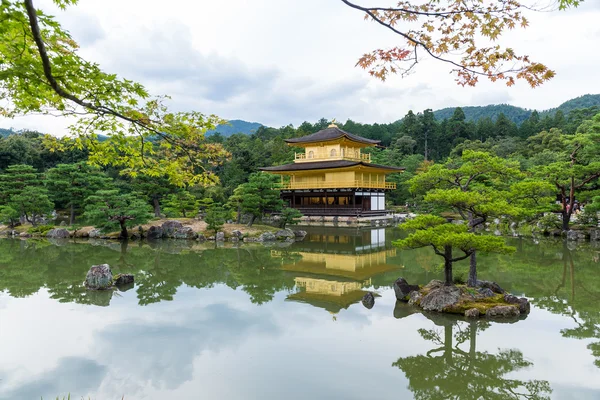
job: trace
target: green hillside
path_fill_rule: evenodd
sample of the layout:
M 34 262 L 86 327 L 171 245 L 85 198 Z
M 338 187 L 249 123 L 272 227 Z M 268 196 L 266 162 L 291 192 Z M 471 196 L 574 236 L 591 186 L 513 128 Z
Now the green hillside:
M 500 104 L 498 105 L 476 106 L 471 106 L 461 107 L 464 113 L 467 121 L 476 121 L 481 118 L 490 117 L 494 121 L 501 112 L 512 121 L 519 125 L 531 115 L 532 110 L 506 104 Z M 600 106 L 600 94 L 588 94 L 566 101 L 557 107 L 546 110 L 539 111 L 541 117 L 546 115 L 553 116 L 559 109 L 566 115 L 573 110 L 578 109 L 596 106 Z M 456 107 L 451 107 L 433 111 L 437 120 L 443 120 L 451 117 Z
M 214 130 L 207 131 L 207 135 L 211 135 L 215 133 L 220 133 L 223 137 L 228 137 L 236 133 L 251 134 L 255 132 L 263 125 L 259 123 L 254 122 L 250 122 L 242 120 L 229 120 L 228 124 L 224 124 L 220 125 Z

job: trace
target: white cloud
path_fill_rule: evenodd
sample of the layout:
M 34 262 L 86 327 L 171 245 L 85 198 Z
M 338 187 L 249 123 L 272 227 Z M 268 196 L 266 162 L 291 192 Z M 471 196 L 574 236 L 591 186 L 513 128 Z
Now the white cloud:
M 398 44 L 398 37 L 374 23 L 363 21 L 361 14 L 335 0 L 258 0 L 200 1 L 172 0 L 167 4 L 156 1 L 129 0 L 83 1 L 64 12 L 54 9 L 48 0 L 42 0 L 39 7 L 52 11 L 82 45 L 81 53 L 86 57 L 100 63 L 104 69 L 140 81 L 154 93 L 171 95 L 175 108 L 216 114 L 226 118 L 240 118 L 278 126 L 326 117 L 341 120 L 349 118 L 362 122 L 389 122 L 399 119 L 409 110 L 506 102 L 528 108 L 546 109 L 583 94 L 600 92 L 597 66 L 600 62 L 600 54 L 596 52 L 600 11 L 597 2 L 586 2 L 579 10 L 532 15 L 529 29 L 511 32 L 504 40 L 518 52 L 527 54 L 556 70 L 557 78 L 534 90 L 523 82 L 510 89 L 500 83 L 481 82 L 475 89 L 457 86 L 447 66 L 427 59 L 421 60 L 415 73 L 406 78 L 394 77 L 382 84 L 355 66 L 357 58 L 366 51 Z M 24 127 L 59 133 L 67 124 L 56 118 L 22 117 L 12 121 L 0 120 L 0 126 Z

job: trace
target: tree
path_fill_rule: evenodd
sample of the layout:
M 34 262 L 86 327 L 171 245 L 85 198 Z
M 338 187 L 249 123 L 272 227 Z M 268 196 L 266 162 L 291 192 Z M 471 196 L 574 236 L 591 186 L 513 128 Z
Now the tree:
M 209 207 L 203 220 L 207 223 L 207 229 L 214 232 L 216 234 L 220 230 L 221 230 L 226 221 L 227 217 L 227 213 L 223 207 L 219 204 L 214 204 Z
M 8 224 L 9 228 L 13 228 L 19 221 L 20 214 L 18 210 L 15 209 L 10 206 L 0 206 L 0 223 Z
M 169 195 L 164 203 L 164 210 L 168 217 L 177 217 L 181 216 L 187 218 L 188 214 L 193 214 L 194 217 L 198 213 L 199 203 L 196 197 L 190 193 L 184 190 L 181 190 L 173 194 Z
M 241 200 L 241 210 L 250 215 L 250 220 L 247 226 L 251 226 L 257 218 L 262 218 L 267 211 L 274 212 L 279 211 L 283 205 L 278 188 L 279 188 L 279 178 L 273 175 L 264 173 L 255 173 L 250 176 L 249 182 L 242 185 L 240 190 Z
M 506 246 L 502 238 L 489 236 L 481 236 L 469 231 L 465 224 L 458 224 L 448 223 L 444 218 L 432 215 L 421 215 L 404 223 L 400 227 L 405 230 L 412 231 L 406 238 L 392 242 L 395 246 L 406 249 L 413 249 L 431 246 L 436 254 L 444 258 L 444 269 L 445 285 L 453 285 L 453 263 L 468 258 L 476 251 L 495 253 L 507 253 L 514 252 L 514 248 Z M 453 254 L 458 250 L 458 255 Z
M 488 45 L 485 41 L 495 41 L 507 31 L 517 27 L 526 28 L 529 22 L 525 15 L 533 10 L 528 4 L 524 4 L 519 0 L 493 1 L 488 2 L 480 0 L 468 2 L 455 0 L 398 1 L 396 6 L 363 6 L 348 0 L 341 0 L 347 5 L 366 14 L 365 17 L 385 27 L 400 37 L 406 46 L 397 46 L 386 50 L 378 49 L 363 55 L 356 64 L 361 67 L 368 70 L 371 75 L 385 81 L 390 73 L 399 73 L 404 76 L 411 72 L 423 54 L 450 65 L 458 83 L 462 85 L 475 86 L 481 76 L 493 81 L 505 81 L 508 86 L 512 86 L 516 79 L 524 79 L 534 88 L 554 77 L 555 73 L 543 64 L 533 61 L 526 55 L 519 55 L 511 48 L 502 49 L 500 45 Z M 578 6 L 581 0 L 557 0 L 559 10 Z
M 54 203 L 49 198 L 47 189 L 37 186 L 27 186 L 18 194 L 11 195 L 9 205 L 18 211 L 25 217 L 26 221 L 30 222 L 33 226 L 37 226 L 38 218 L 53 211 Z
M 18 164 L 9 166 L 0 176 L 0 204 L 7 204 L 12 196 L 21 194 L 26 187 L 39 186 L 41 185 L 41 180 L 36 170 L 32 166 L 26 165 Z
M 597 188 L 595 185 L 600 177 L 600 118 L 599 113 L 593 119 L 582 123 L 575 135 L 564 135 L 555 129 L 554 141 L 543 143 L 546 151 L 555 156 L 557 161 L 552 162 L 532 168 L 533 172 L 540 178 L 554 185 L 560 197 L 561 207 L 562 231 L 569 231 L 570 225 L 576 199 L 580 201 L 588 200 L 586 197 L 597 192 Z
M 127 194 L 121 193 L 117 190 L 99 190 L 95 195 L 89 196 L 86 200 L 86 204 L 84 216 L 90 222 L 105 229 L 113 229 L 118 226 L 120 229 L 119 239 L 128 240 L 128 235 L 127 226 L 133 224 L 142 224 L 147 222 L 152 216 L 150 206 L 143 200 L 134 194 Z
M 280 215 L 280 222 L 279 224 L 280 228 L 285 229 L 287 225 L 297 225 L 300 221 L 303 215 L 300 211 L 294 208 L 290 207 L 284 207 Z
M 103 189 L 107 189 L 112 185 L 112 180 L 97 168 L 91 166 L 84 162 L 80 162 L 75 164 L 60 164 L 56 167 L 48 170 L 46 176 L 47 186 L 51 196 L 55 202 L 70 208 L 70 215 L 69 224 L 73 225 L 75 221 L 75 212 L 83 207 L 84 200 L 98 190 Z
M 0 50 L 0 86 L 3 99 L 8 99 L 0 108 L 0 114 L 9 117 L 32 113 L 46 113 L 50 110 L 77 118 L 70 130 L 76 139 L 59 140 L 48 137 L 47 142 L 52 150 L 62 150 L 69 146 L 90 149 L 89 162 L 99 165 L 111 165 L 121 168 L 123 174 L 134 176 L 142 172 L 150 176 L 167 176 L 172 183 L 181 186 L 191 183 L 211 184 L 217 181 L 210 169 L 227 155 L 219 144 L 205 142 L 204 133 L 223 121 L 213 115 L 205 115 L 198 112 L 172 112 L 165 106 L 165 96 L 152 98 L 142 85 L 103 71 L 99 66 L 80 57 L 77 51 L 78 45 L 53 17 L 34 7 L 33 0 L 7 0 L 0 2 L 0 13 L 3 17 L 0 32 Z M 55 4 L 64 9 L 77 3 L 77 0 L 54 0 Z M 108 135 L 107 140 L 98 141 L 98 132 Z
M 167 176 L 154 177 L 142 174 L 132 180 L 131 184 L 133 191 L 143 194 L 149 201 L 151 203 L 154 210 L 154 215 L 157 219 L 161 217 L 161 201 L 163 201 L 164 197 L 173 192 L 176 191 L 177 187 L 171 184 Z
M 551 187 L 539 181 L 527 181 L 527 186 L 516 186 L 511 190 L 511 183 L 520 181 L 523 177 L 516 163 L 484 152 L 465 150 L 460 158 L 450 159 L 445 164 L 433 164 L 409 181 L 411 192 L 424 195 L 424 200 L 446 210 L 456 211 L 466 223 L 470 231 L 473 232 L 492 217 L 515 216 L 524 216 L 530 212 L 539 210 L 533 207 L 531 203 L 544 205 L 550 202 Z M 471 255 L 468 286 L 477 286 L 477 273 L 476 252 L 472 250 Z

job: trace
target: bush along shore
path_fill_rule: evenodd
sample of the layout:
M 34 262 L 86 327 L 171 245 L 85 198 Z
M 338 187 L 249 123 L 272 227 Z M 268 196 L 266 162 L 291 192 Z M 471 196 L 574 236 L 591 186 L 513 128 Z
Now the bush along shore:
M 306 235 L 305 231 L 300 230 L 282 229 L 264 225 L 254 225 L 250 227 L 240 224 L 226 224 L 216 231 L 209 231 L 206 222 L 194 219 L 181 219 L 177 220 L 161 219 L 145 224 L 136 226 L 129 230 L 127 239 L 134 240 L 144 239 L 148 240 L 171 239 L 203 241 L 211 240 L 216 241 L 245 242 L 270 242 L 281 241 L 290 242 L 303 240 Z M 105 232 L 93 226 L 74 227 L 62 226 L 40 225 L 35 227 L 27 226 L 18 226 L 14 228 L 0 227 L 0 235 L 9 237 L 66 239 L 71 238 L 114 239 L 123 239 L 120 232 Z

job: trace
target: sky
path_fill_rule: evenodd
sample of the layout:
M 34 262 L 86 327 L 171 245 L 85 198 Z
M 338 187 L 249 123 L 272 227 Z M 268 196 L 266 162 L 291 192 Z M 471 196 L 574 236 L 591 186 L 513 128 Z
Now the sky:
M 481 82 L 475 87 L 464 88 L 456 84 L 447 66 L 425 57 L 409 77 L 394 76 L 385 82 L 380 82 L 355 65 L 361 55 L 377 48 L 388 48 L 402 43 L 396 35 L 371 21 L 365 21 L 361 13 L 346 6 L 339 0 L 173 0 L 165 1 L 141 0 L 81 0 L 78 4 L 63 11 L 56 9 L 50 0 L 36 0 L 34 5 L 55 16 L 81 46 L 80 54 L 85 58 L 99 63 L 104 70 L 142 83 L 155 95 L 171 95 L 170 106 L 179 111 L 194 110 L 228 119 L 242 119 L 276 127 L 324 118 L 369 123 L 386 123 L 400 119 L 410 110 L 418 111 L 448 107 L 502 103 L 538 110 L 555 107 L 569 99 L 589 93 L 600 94 L 600 54 L 597 50 L 600 42 L 600 0 L 587 0 L 579 9 L 562 12 L 529 14 L 530 28 L 512 31 L 498 42 L 547 65 L 558 73 L 554 79 L 534 90 L 523 81 L 508 89 L 504 83 Z M 0 127 L 20 129 L 26 128 L 62 135 L 71 120 L 48 116 L 23 116 L 10 120 L 0 119 Z M 361 0 L 361 4 L 391 6 L 394 0 Z

